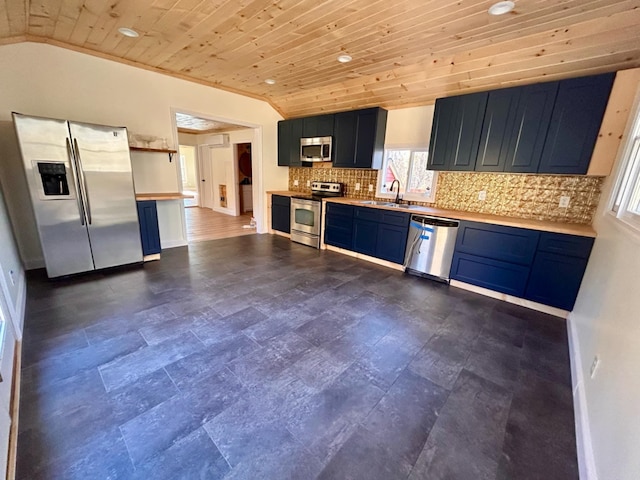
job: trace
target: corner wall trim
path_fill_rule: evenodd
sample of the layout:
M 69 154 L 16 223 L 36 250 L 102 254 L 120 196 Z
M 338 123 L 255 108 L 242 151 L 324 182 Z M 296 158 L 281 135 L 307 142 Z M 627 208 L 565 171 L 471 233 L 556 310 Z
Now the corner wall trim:
M 571 314 L 567 317 L 567 324 L 572 382 L 572 389 L 576 430 L 576 441 L 579 471 L 580 480 L 598 480 L 598 478 L 593 451 L 592 439 L 588 420 L 588 409 L 584 384 L 584 373 L 581 367 L 582 363 L 578 337 L 576 327 Z

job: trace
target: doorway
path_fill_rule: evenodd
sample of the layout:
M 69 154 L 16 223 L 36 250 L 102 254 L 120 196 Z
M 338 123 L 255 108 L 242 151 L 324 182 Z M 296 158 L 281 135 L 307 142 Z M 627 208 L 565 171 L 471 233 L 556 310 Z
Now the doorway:
M 245 126 L 181 112 L 175 112 L 176 127 L 180 148 L 180 181 L 184 192 L 195 197 L 184 201 L 185 232 L 188 243 L 257 233 L 257 224 L 254 220 L 254 157 L 252 153 L 252 145 L 255 141 L 257 128 Z
M 185 208 L 199 207 L 200 203 L 199 201 L 198 180 L 198 173 L 196 153 L 196 147 L 189 145 L 179 145 L 180 168 L 182 180 L 182 193 L 190 197 L 184 199 L 184 204 Z

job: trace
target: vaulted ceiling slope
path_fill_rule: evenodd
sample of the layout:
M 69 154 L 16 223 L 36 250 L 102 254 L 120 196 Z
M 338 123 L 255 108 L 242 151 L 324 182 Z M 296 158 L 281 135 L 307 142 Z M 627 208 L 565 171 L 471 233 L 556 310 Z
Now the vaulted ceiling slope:
M 511 13 L 497 17 L 486 14 L 492 0 L 117 0 L 0 0 L 0 43 L 40 41 L 148 68 L 269 101 L 286 117 L 380 105 L 391 108 L 431 103 L 438 97 L 499 87 L 617 70 L 640 66 L 640 0 L 515 0 L 516 8 Z M 118 33 L 118 27 L 131 27 L 141 34 L 138 38 L 127 38 Z M 352 63 L 342 64 L 335 59 L 342 52 L 354 57 Z M 276 80 L 276 85 L 264 84 L 267 77 Z

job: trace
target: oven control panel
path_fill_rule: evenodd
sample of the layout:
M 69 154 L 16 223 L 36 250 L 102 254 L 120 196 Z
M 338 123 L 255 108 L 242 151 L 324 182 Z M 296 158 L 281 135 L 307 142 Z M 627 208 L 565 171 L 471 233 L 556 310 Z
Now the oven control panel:
M 342 193 L 343 189 L 343 184 L 336 182 L 323 182 L 313 181 L 311 185 L 312 192 L 325 192 L 338 194 Z

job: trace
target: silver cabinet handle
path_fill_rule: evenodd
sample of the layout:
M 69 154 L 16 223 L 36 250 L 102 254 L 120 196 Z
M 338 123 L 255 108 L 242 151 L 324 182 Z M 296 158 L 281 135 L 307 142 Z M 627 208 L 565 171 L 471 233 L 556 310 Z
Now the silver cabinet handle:
M 84 174 L 80 153 L 77 139 L 74 138 L 74 142 L 77 160 L 78 160 L 80 175 L 82 179 L 83 186 L 84 202 L 86 206 L 87 216 L 88 222 L 91 226 L 92 222 L 91 208 L 89 200 L 86 178 Z
M 74 177 L 75 186 L 77 191 L 76 194 L 77 204 L 80 216 L 81 225 L 85 226 L 85 217 L 83 205 L 81 196 L 82 192 L 80 186 L 79 180 L 75 166 L 75 161 L 73 157 L 71 144 L 69 139 L 67 137 L 66 141 L 67 153 L 68 157 L 71 167 L 72 173 Z

